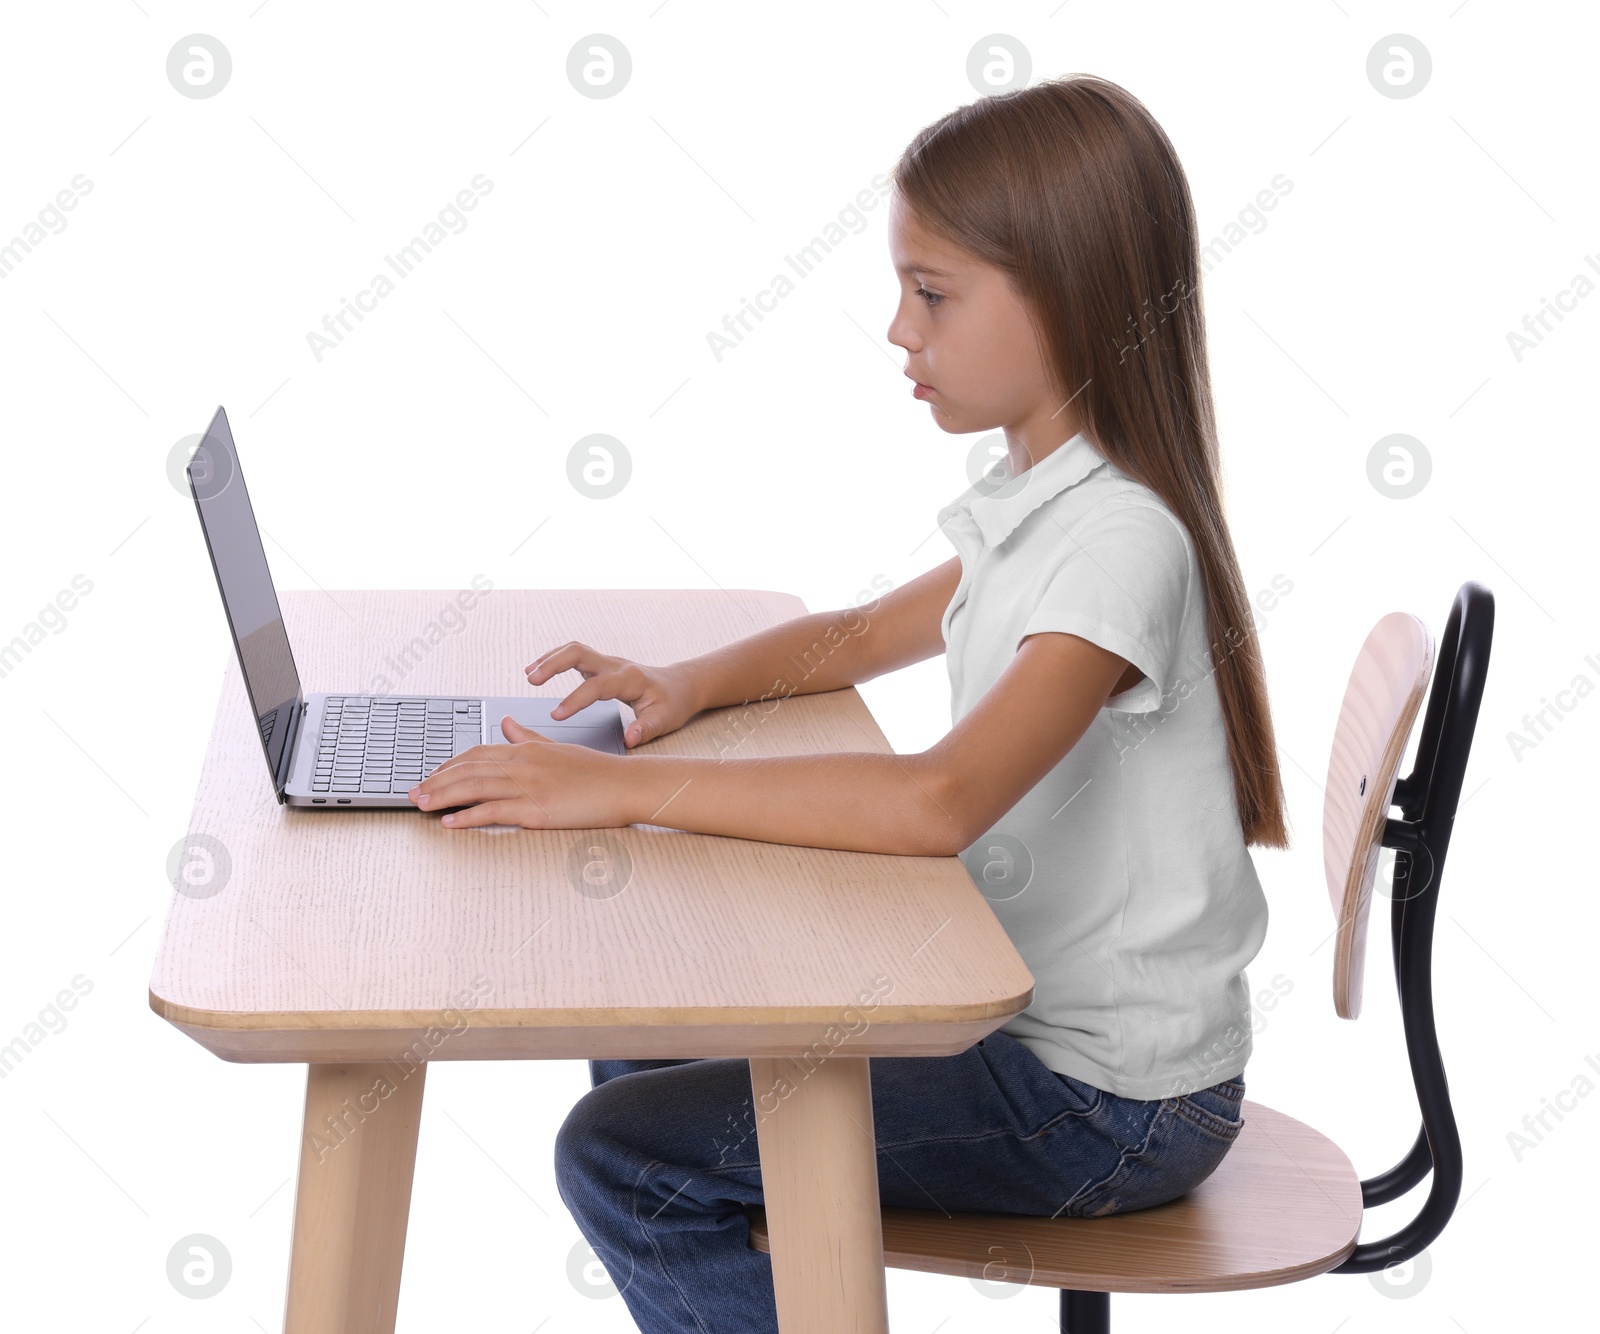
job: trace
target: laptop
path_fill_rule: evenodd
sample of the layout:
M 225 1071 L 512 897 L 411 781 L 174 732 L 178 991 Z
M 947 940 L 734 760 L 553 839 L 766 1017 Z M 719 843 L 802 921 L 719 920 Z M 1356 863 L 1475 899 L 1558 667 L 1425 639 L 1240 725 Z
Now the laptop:
M 626 754 L 621 713 L 616 700 L 597 701 L 559 721 L 548 716 L 559 697 L 491 697 L 465 692 L 442 695 L 303 692 L 225 411 L 220 405 L 186 469 L 278 803 L 327 809 L 401 807 L 422 812 L 407 797 L 408 790 L 453 755 L 482 743 L 504 743 L 500 720 L 508 714 L 553 741 L 576 744 L 613 754 Z

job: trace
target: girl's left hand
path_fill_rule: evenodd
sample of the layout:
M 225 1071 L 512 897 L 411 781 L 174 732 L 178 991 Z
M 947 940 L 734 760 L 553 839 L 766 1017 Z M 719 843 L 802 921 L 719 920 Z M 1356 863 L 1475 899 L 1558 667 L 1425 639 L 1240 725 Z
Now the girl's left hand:
M 481 744 L 449 758 L 410 791 L 411 800 L 424 811 L 468 807 L 441 817 L 447 827 L 470 827 L 494 824 L 515 824 L 530 828 L 605 828 L 625 826 L 635 821 L 625 799 L 625 757 L 602 753 L 581 745 L 550 740 L 507 715 L 500 724 L 509 744 Z

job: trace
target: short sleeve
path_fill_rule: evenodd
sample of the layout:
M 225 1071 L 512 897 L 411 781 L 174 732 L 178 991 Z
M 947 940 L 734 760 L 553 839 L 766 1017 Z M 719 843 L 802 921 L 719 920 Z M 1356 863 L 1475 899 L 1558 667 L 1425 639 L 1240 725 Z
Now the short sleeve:
M 1113 696 L 1107 707 L 1134 714 L 1158 710 L 1181 676 L 1182 632 L 1191 593 L 1191 558 L 1189 540 L 1179 523 L 1166 510 L 1142 501 L 1121 499 L 1101 506 L 1061 536 L 1057 556 L 1041 578 L 1036 603 L 1024 622 L 1017 647 L 1027 635 L 1051 631 L 1075 634 L 1127 659 L 1144 673 L 1145 679 L 1123 694 Z

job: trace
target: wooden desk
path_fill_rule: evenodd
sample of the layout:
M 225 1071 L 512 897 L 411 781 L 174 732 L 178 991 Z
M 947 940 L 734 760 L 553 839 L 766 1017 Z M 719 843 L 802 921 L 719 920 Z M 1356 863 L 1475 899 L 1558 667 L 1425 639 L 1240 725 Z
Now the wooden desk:
M 230 657 L 189 828 L 190 843 L 222 850 L 209 885 L 173 894 L 150 984 L 151 1009 L 227 1061 L 305 1062 L 309 1065 L 285 1334 L 393 1331 L 427 1060 L 749 1056 L 755 1100 L 777 1301 L 784 1334 L 884 1334 L 887 1319 L 868 1059 L 874 1055 L 954 1055 L 1001 1026 L 1032 1000 L 1033 979 L 959 861 L 802 848 L 639 825 L 610 831 L 455 830 L 422 811 L 301 810 L 276 804 L 235 660 Z M 573 672 L 530 690 L 521 669 L 539 653 L 574 638 L 644 662 L 675 662 L 805 612 L 797 597 L 761 591 L 493 591 L 461 613 L 453 591 L 285 593 L 282 608 L 304 688 L 419 694 L 567 694 L 581 679 Z M 649 747 L 658 754 L 750 756 L 891 749 L 854 688 L 787 699 L 769 713 L 754 705 L 710 711 Z

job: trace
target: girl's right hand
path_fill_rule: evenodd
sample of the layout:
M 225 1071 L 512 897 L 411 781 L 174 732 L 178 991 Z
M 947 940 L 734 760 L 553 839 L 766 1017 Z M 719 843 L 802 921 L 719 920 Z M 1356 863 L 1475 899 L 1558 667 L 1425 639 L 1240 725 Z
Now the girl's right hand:
M 613 698 L 628 704 L 636 716 L 624 732 L 625 745 L 631 748 L 677 729 L 699 711 L 693 680 L 686 668 L 648 666 L 602 652 L 575 640 L 543 655 L 525 668 L 527 681 L 535 686 L 568 669 L 577 670 L 587 679 L 550 710 L 552 720 L 564 719 L 590 703 Z

